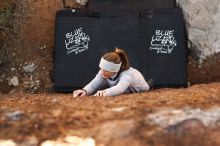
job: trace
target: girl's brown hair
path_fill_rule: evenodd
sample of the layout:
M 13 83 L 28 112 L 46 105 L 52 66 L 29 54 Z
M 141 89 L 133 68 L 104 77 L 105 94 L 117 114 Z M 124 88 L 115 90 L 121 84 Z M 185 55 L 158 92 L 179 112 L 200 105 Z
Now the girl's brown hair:
M 107 53 L 102 57 L 108 61 L 113 62 L 111 63 L 120 64 L 118 63 L 122 62 L 122 64 L 119 72 L 125 71 L 125 70 L 129 69 L 130 65 L 127 54 L 124 50 L 117 48 L 116 47 L 114 52 L 111 52 Z

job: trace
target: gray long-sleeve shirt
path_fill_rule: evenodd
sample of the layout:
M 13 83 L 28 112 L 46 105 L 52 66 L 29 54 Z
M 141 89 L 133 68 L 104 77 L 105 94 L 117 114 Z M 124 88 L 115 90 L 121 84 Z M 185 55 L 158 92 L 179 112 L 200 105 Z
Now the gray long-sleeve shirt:
M 95 78 L 88 84 L 82 89 L 84 89 L 86 90 L 88 95 L 92 95 L 99 90 L 106 88 L 105 89 L 107 96 L 113 96 L 118 95 L 124 93 L 135 92 L 139 92 L 149 90 L 149 86 L 145 80 L 142 74 L 137 70 L 131 67 L 127 70 L 122 72 L 118 75 L 116 75 L 112 78 L 106 79 L 102 77 L 101 72 L 102 71 L 99 71 Z

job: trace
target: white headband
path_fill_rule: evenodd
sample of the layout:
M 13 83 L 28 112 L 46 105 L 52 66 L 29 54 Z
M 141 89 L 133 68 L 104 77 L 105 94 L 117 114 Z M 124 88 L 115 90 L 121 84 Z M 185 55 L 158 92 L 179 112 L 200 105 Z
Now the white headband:
M 102 57 L 99 65 L 100 68 L 106 71 L 113 72 L 118 72 L 120 70 L 121 64 L 120 62 L 120 64 L 116 64 L 108 61 L 103 58 Z

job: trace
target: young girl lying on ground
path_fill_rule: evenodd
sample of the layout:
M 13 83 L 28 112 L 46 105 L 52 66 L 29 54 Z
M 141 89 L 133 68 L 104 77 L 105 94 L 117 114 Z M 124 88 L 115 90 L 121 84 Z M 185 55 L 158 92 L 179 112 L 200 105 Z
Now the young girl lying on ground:
M 73 97 L 89 95 L 100 96 L 115 96 L 124 93 L 134 93 L 139 92 L 146 91 L 150 89 L 150 87 L 146 81 L 145 80 L 142 74 L 137 70 L 131 67 L 130 66 L 126 52 L 120 49 L 116 48 L 114 52 L 111 52 L 107 53 L 102 57 L 99 65 L 100 69 L 98 73 L 94 79 L 87 85 L 82 89 L 74 91 L 73 93 Z

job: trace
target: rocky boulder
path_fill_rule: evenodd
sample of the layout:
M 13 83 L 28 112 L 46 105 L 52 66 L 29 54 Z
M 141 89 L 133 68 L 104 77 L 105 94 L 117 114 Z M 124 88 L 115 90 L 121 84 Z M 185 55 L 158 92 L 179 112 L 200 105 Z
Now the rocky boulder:
M 176 0 L 178 6 L 183 9 L 185 19 L 186 23 L 187 32 L 188 32 L 189 47 L 199 59 L 200 63 L 207 57 L 217 53 L 220 52 L 220 18 L 220 1 L 218 0 L 214 0 L 210 1 L 206 0 Z

